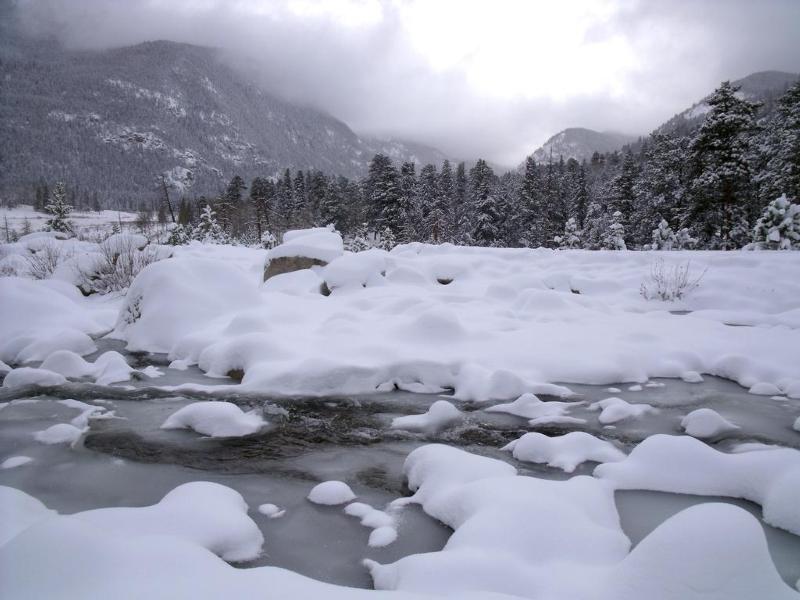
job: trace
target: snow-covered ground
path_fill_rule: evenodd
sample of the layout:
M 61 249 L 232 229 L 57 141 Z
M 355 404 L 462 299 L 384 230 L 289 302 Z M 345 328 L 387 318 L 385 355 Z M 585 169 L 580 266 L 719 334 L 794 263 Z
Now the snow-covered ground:
M 87 233 L 100 230 L 107 229 L 110 224 L 117 223 L 124 226 L 133 224 L 137 219 L 137 214 L 129 212 L 112 210 L 103 210 L 99 211 L 72 211 L 69 217 L 78 233 Z M 5 228 L 7 223 L 8 227 L 21 235 L 26 226 L 26 221 L 32 232 L 41 230 L 51 215 L 37 211 L 31 205 L 18 205 L 12 208 L 0 206 L 0 226 Z
M 0 591 L 9 597 L 262 597 L 265 589 L 283 598 L 423 597 L 568 599 L 800 599 L 800 432 L 800 259 L 792 252 L 607 252 L 492 249 L 420 245 L 348 254 L 330 231 L 296 233 L 274 251 L 196 243 L 158 251 L 127 290 L 82 295 L 75 272 L 109 248 L 35 234 L 3 249 L 9 265 L 54 244 L 70 255 L 47 279 L 0 277 L 0 462 L 0 520 L 15 524 L 0 540 Z M 689 266 L 700 285 L 675 301 L 646 300 L 641 293 L 658 261 Z M 637 537 L 626 527 L 628 511 L 641 515 L 659 492 L 697 501 Z M 265 262 L 299 256 L 329 263 L 264 279 Z M 375 591 L 352 588 L 364 582 L 317 570 L 320 563 L 339 564 L 370 578 Z M 105 243 L 138 248 L 128 236 Z M 349 550 L 325 552 L 335 539 Z

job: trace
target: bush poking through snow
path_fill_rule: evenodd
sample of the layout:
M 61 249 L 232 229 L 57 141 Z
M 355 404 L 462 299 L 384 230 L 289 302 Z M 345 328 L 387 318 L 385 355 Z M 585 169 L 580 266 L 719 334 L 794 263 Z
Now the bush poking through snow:
M 647 300 L 658 299 L 662 301 L 670 301 L 681 300 L 698 287 L 706 272 L 707 268 L 702 271 L 698 276 L 694 276 L 691 271 L 691 261 L 673 264 L 671 267 L 667 267 L 663 259 L 658 259 L 652 264 L 648 280 L 642 283 L 640 287 L 640 294 Z
M 125 234 L 120 234 L 112 236 L 99 245 L 100 252 L 90 266 L 78 266 L 79 287 L 84 294 L 98 293 L 103 294 L 127 289 L 131 284 L 136 276 L 146 267 L 162 258 L 157 248 L 140 244 L 138 237 Z
M 60 264 L 70 257 L 69 253 L 64 252 L 61 245 L 55 241 L 47 241 L 40 246 L 37 250 L 26 256 L 28 266 L 27 271 L 29 275 L 35 279 L 41 280 L 50 278 Z

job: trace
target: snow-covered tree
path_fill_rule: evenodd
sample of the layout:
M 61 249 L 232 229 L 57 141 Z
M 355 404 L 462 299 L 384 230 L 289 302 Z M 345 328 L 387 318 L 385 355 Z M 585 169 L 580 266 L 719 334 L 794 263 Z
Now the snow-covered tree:
M 405 218 L 399 202 L 398 174 L 389 157 L 382 154 L 376 154 L 369 165 L 368 177 L 365 182 L 365 195 L 373 222 L 382 229 L 388 227 L 396 235 L 401 233 Z
M 692 236 L 688 228 L 681 228 L 675 235 L 675 244 L 674 249 L 679 250 L 692 249 L 697 245 L 698 241 L 695 237 Z
M 406 162 L 401 165 L 398 182 L 397 210 L 399 221 L 395 238 L 405 242 L 418 241 L 422 234 L 422 214 L 418 196 L 418 186 L 415 162 Z
M 560 236 L 556 236 L 554 239 L 560 249 L 573 249 L 580 248 L 582 244 L 581 239 L 582 232 L 580 231 L 575 217 L 572 217 L 567 220 L 563 234 Z
M 170 230 L 169 236 L 166 241 L 166 244 L 175 246 L 188 244 L 192 238 L 192 230 L 191 226 L 185 226 L 181 224 L 175 224 Z
M 665 219 L 661 219 L 657 228 L 652 231 L 652 242 L 650 247 L 654 250 L 672 250 L 676 244 L 676 235 Z
M 195 238 L 204 243 L 219 244 L 225 244 L 230 243 L 230 238 L 224 231 L 216 219 L 216 214 L 210 205 L 206 205 L 203 209 L 201 213 L 199 222 L 195 230 Z
M 276 236 L 271 232 L 267 230 L 262 233 L 260 240 L 261 247 L 265 249 L 271 249 L 278 245 L 278 240 Z
M 763 248 L 783 250 L 800 250 L 800 204 L 791 202 L 785 195 L 783 195 L 769 204 L 753 230 L 753 242 Z
M 758 105 L 736 96 L 738 88 L 724 81 L 707 101 L 710 108 L 700 129 L 689 146 L 689 158 L 692 180 L 691 188 L 692 204 L 686 223 L 695 224 L 700 228 L 709 244 L 724 249 L 736 246 L 730 234 L 742 218 L 751 194 L 751 176 L 748 159 L 752 134 L 756 130 L 755 113 Z
M 473 244 L 480 246 L 497 246 L 499 239 L 499 228 L 501 217 L 497 199 L 493 193 L 494 173 L 485 160 L 479 159 L 470 171 L 470 197 L 474 218 L 472 233 Z
M 391 229 L 385 226 L 375 237 L 374 247 L 389 251 L 397 245 L 396 239 Z
M 53 189 L 50 201 L 46 206 L 44 210 L 52 216 L 45 222 L 45 230 L 69 233 L 73 232 L 73 225 L 69 218 L 73 208 L 67 201 L 65 188 L 63 182 L 58 182 Z
M 611 215 L 611 219 L 607 229 L 603 237 L 603 248 L 610 250 L 625 250 L 627 249 L 624 238 L 624 225 L 622 224 L 623 216 L 620 211 L 616 211 Z
M 774 199 L 782 193 L 791 198 L 800 198 L 800 81 L 798 81 L 778 100 L 777 109 L 771 121 L 767 126 L 760 150 L 762 171 L 758 174 L 762 201 Z

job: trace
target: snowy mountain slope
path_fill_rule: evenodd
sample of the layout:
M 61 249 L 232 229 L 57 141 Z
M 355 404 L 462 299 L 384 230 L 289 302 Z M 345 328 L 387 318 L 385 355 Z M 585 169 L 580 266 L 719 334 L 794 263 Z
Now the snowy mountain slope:
M 606 153 L 617 149 L 635 140 L 636 136 L 613 132 L 599 132 L 584 128 L 568 128 L 551 137 L 538 149 L 534 151 L 533 156 L 537 163 L 546 163 L 551 159 L 557 162 L 561 156 L 565 160 L 572 158 L 581 161 L 585 159 L 589 160 L 594 152 Z
M 331 174 L 362 175 L 374 153 L 385 152 L 397 160 L 440 163 L 445 157 L 438 151 L 422 145 L 360 137 L 344 123 L 320 111 L 283 101 L 246 80 L 244 76 L 223 62 L 219 50 L 163 41 L 101 51 L 66 51 L 52 43 L 17 38 L 0 44 L 0 69 L 5 88 L 0 100 L 0 138 L 5 148 L 0 193 L 13 196 L 29 190 L 41 178 L 51 181 L 58 179 L 98 191 L 104 200 L 153 195 L 156 175 L 169 170 L 171 178 L 198 194 L 215 194 L 234 173 L 246 178 L 272 175 L 287 167 L 295 169 L 317 168 Z
M 751 74 L 741 79 L 731 82 L 735 86 L 740 87 L 739 95 L 743 98 L 762 103 L 762 112 L 771 112 L 775 102 L 798 78 L 798 74 L 775 71 L 765 71 Z M 710 94 L 701 100 L 679 113 L 654 130 L 659 133 L 684 133 L 696 127 L 710 108 L 706 102 Z

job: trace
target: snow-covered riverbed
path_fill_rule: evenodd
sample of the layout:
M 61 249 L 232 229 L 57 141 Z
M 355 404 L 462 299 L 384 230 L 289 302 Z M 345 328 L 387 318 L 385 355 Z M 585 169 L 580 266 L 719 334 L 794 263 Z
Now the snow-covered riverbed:
M 0 592 L 9 597 L 260 597 L 268 588 L 276 598 L 359 598 L 395 590 L 397 597 L 652 598 L 800 598 L 795 589 L 800 573 L 800 398 L 800 263 L 792 253 L 646 253 L 473 249 L 411 245 L 392 251 L 343 254 L 327 266 L 281 275 L 261 284 L 265 251 L 194 244 L 147 268 L 125 294 L 82 297 L 65 267 L 43 282 L 13 277 L 0 278 L 0 358 L 11 367 L 0 393 L 0 504 L 3 521 L 15 525 L 0 547 Z M 656 259 L 708 269 L 698 289 L 675 302 L 645 300 L 638 292 Z M 343 481 L 364 506 L 319 505 L 306 497 L 322 481 Z M 93 251 L 89 245 L 67 241 L 76 253 Z M 24 239 L 13 251 L 27 252 Z

